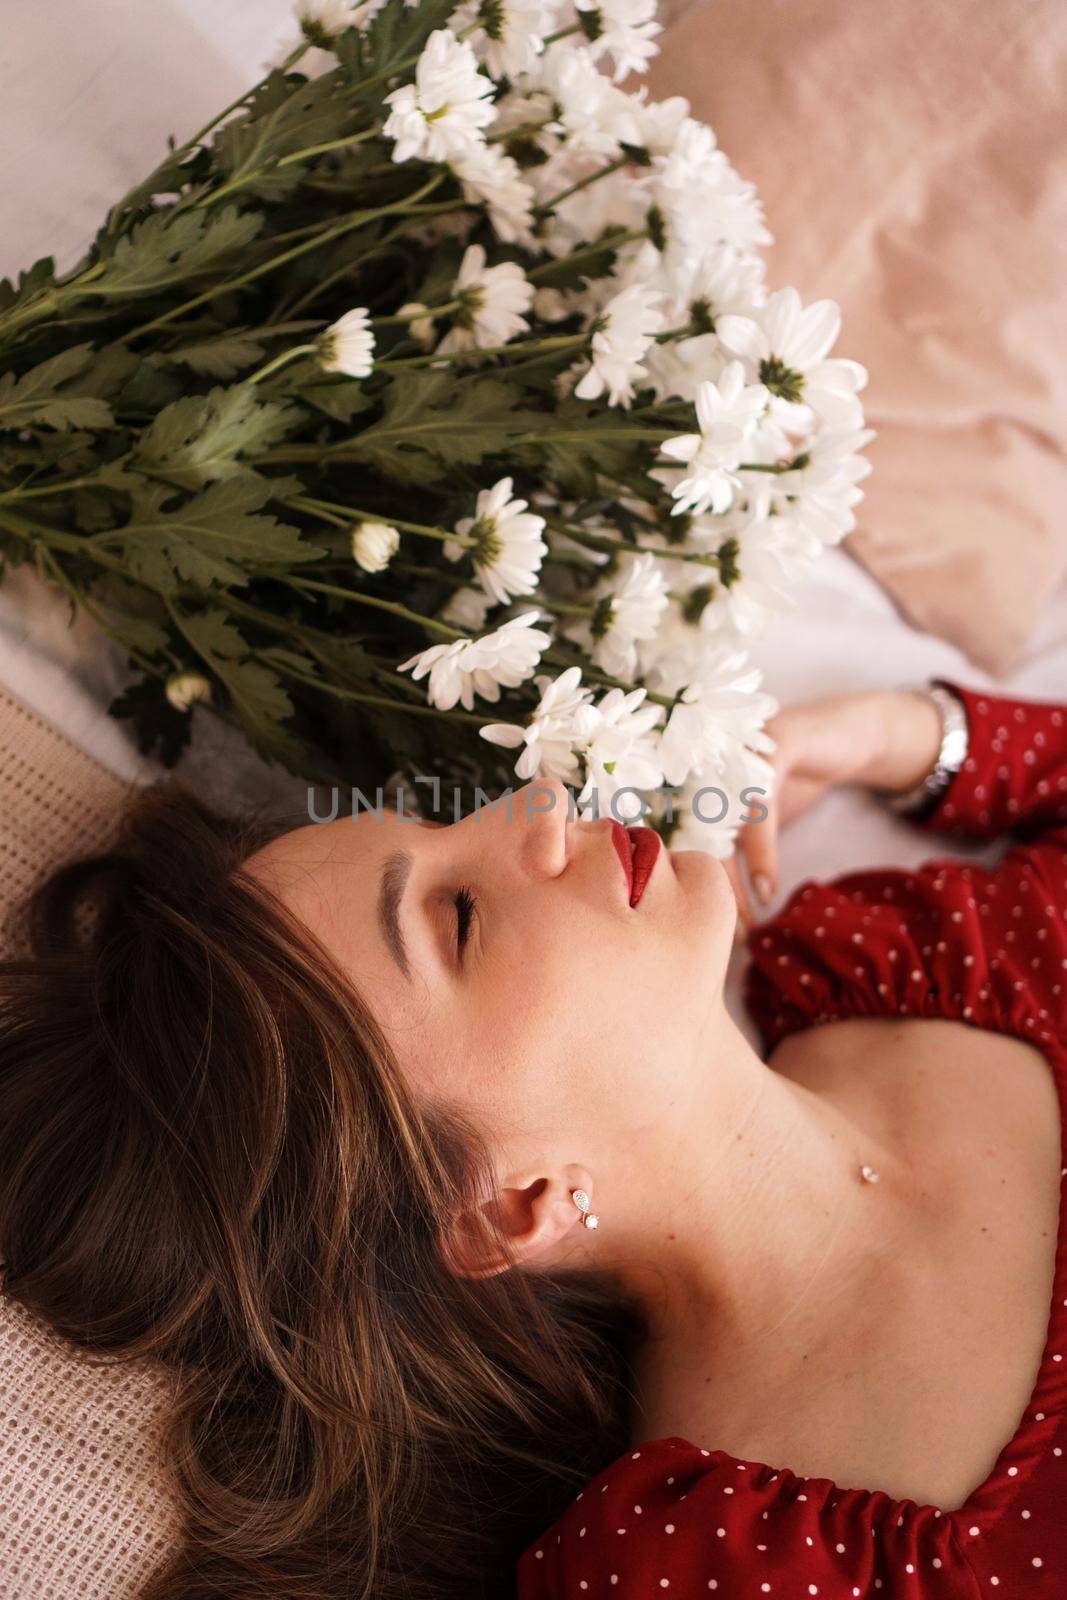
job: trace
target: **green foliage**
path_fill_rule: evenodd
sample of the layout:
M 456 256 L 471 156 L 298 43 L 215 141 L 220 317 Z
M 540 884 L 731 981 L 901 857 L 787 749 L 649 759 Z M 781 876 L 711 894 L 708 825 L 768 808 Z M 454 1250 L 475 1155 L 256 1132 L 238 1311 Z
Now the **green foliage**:
M 72 391 L 65 386 L 84 372 L 94 358 L 91 344 L 81 344 L 61 351 L 17 378 L 10 371 L 0 376 L 0 428 L 24 428 L 40 426 L 62 430 L 78 428 L 98 429 L 111 427 L 113 423 L 111 409 L 104 400 Z
M 16 286 L 8 279 L 0 279 L 0 313 L 23 307 L 55 286 L 54 258 L 49 256 L 40 259 L 29 268 L 20 272 Z
M 172 509 L 163 509 L 176 495 L 171 487 L 144 481 L 133 494 L 131 518 L 116 534 L 113 543 L 120 548 L 129 573 L 149 588 L 163 594 L 175 593 L 183 581 L 207 589 L 217 586 L 243 587 L 257 567 L 266 563 L 298 566 L 322 556 L 322 549 L 303 541 L 298 530 L 258 511 L 272 493 L 269 481 L 244 473 L 216 483 Z
M 448 465 L 474 465 L 491 456 L 503 453 L 513 440 L 544 425 L 543 415 L 522 409 L 523 391 L 495 378 L 469 378 L 458 383 L 449 371 L 425 369 L 402 375 L 390 385 L 381 419 L 355 436 L 347 452 L 370 463 L 385 476 L 403 483 L 428 484 L 441 480 Z
M 388 1 L 366 29 L 350 28 L 336 40 L 337 67 L 316 77 L 275 69 L 201 135 L 175 146 L 107 212 L 83 261 L 60 279 L 49 256 L 0 286 L 0 575 L 25 560 L 77 597 L 128 653 L 132 679 L 109 709 L 128 723 L 142 750 L 173 766 L 187 749 L 193 716 L 219 715 L 242 729 L 258 752 L 311 780 L 379 782 L 392 770 L 507 783 L 513 758 L 476 736 L 480 722 L 521 719 L 537 695 L 527 684 L 477 715 L 438 712 L 396 663 L 428 645 L 454 638 L 439 609 L 471 569 L 443 559 L 441 539 L 474 510 L 478 492 L 512 475 L 516 494 L 595 502 L 601 530 L 636 496 L 656 502 L 640 415 L 562 398 L 558 378 L 582 351 L 560 341 L 583 324 L 539 321 L 502 353 L 430 359 L 397 314 L 408 299 L 446 307 L 466 243 L 483 241 L 493 262 L 517 261 L 541 288 L 574 289 L 612 269 L 616 235 L 563 258 L 498 242 L 450 172 L 416 160 L 396 164 L 381 131 L 384 95 L 408 79 L 431 31 L 448 24 L 455 0 Z M 317 335 L 360 305 L 374 318 L 376 368 L 366 380 L 323 369 Z M 351 558 L 351 528 L 365 518 L 398 523 L 402 549 L 386 572 L 367 574 Z M 213 699 L 184 713 L 167 700 L 167 680 L 190 669 L 208 677 Z M 493 609 L 486 627 L 496 627 L 510 609 Z
M 230 477 L 241 470 L 237 458 L 264 449 L 284 436 L 294 408 L 286 403 L 258 401 L 255 390 L 240 384 L 230 388 L 216 387 L 205 396 L 185 396 L 162 409 L 133 451 L 135 465 L 156 470 L 172 483 L 191 489 L 213 479 Z
M 161 289 L 211 272 L 243 250 L 262 231 L 264 216 L 229 205 L 216 212 L 191 210 L 173 215 L 168 211 L 159 211 L 133 225 L 129 233 L 119 238 L 110 257 L 105 260 L 104 276 L 90 287 L 94 296 L 124 296 L 154 293 Z
M 131 720 L 138 747 L 143 755 L 157 757 L 167 767 L 174 767 L 191 740 L 191 716 L 172 707 L 166 698 L 162 683 L 156 678 L 144 678 L 127 686 L 109 705 L 108 711 L 114 718 Z
M 224 124 L 214 144 L 214 165 L 216 173 L 226 180 L 226 189 L 242 188 L 249 194 L 265 200 L 278 200 L 289 193 L 301 180 L 300 163 L 292 162 L 279 169 L 276 164 L 284 158 L 357 130 L 351 105 L 341 92 L 340 74 L 334 71 L 295 87 L 280 71 L 270 75 L 245 114 Z

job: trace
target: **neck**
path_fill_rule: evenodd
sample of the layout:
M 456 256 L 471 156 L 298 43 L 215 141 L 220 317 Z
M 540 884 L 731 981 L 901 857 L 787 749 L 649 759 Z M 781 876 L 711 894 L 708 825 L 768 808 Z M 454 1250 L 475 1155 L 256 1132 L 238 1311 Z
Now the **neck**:
M 716 1036 L 715 1066 L 673 1081 L 662 1121 L 643 1137 L 638 1171 L 627 1161 L 625 1185 L 618 1198 L 600 1186 L 606 1226 L 597 1236 L 597 1262 L 610 1265 L 647 1310 L 651 1339 L 668 1345 L 698 1337 L 707 1350 L 728 1338 L 731 1350 L 750 1352 L 776 1335 L 768 1349 L 804 1348 L 836 1303 L 838 1316 L 860 1271 L 870 1271 L 874 1243 L 891 1244 L 902 1228 L 914 1182 L 905 1155 L 871 1133 L 824 1091 L 815 1092 L 766 1066 L 725 1011 Z M 878 1182 L 866 1182 L 860 1172 L 865 1165 L 878 1172 Z

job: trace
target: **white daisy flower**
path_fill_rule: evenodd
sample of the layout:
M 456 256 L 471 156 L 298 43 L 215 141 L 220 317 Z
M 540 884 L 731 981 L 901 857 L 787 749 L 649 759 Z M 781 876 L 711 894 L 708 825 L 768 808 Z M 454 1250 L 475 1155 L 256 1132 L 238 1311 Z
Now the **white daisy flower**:
M 416 66 L 415 83 L 402 86 L 385 97 L 384 103 L 392 108 L 382 132 L 395 141 L 393 161 L 402 162 L 416 157 L 431 162 L 444 162 L 463 157 L 483 142 L 482 130 L 492 122 L 496 111 L 492 103 L 494 83 L 478 69 L 478 63 L 471 46 L 443 28 L 431 33 Z
M 659 741 L 658 752 L 666 783 L 681 784 L 691 775 L 720 774 L 732 748 L 739 743 L 759 752 L 774 748 L 768 736 L 762 732 L 763 723 L 779 708 L 776 699 L 758 691 L 762 672 L 750 662 L 744 652 L 721 647 L 702 653 L 697 676 L 684 688 L 669 717 Z
M 467 586 L 456 589 L 442 608 L 440 613 L 441 619 L 452 626 L 473 634 L 485 626 L 487 614 L 493 602 L 486 592 Z
M 575 716 L 592 698 L 591 691 L 581 685 L 581 669 L 576 666 L 566 669 L 554 679 L 540 673 L 534 680 L 541 693 L 540 702 L 526 725 L 503 723 L 484 725 L 478 733 L 489 742 L 508 748 L 523 748 L 515 766 L 516 775 L 524 781 L 537 777 L 555 778 L 568 783 L 582 775 L 576 748 Z
M 683 96 L 673 96 L 666 99 L 649 101 L 647 86 L 643 85 L 639 91 L 628 97 L 638 136 L 637 145 L 652 157 L 668 156 L 674 148 L 681 129 L 689 117 L 690 103 Z
M 648 692 L 643 686 L 627 692 L 617 687 L 609 689 L 595 705 L 584 705 L 575 713 L 574 724 L 585 765 L 586 780 L 576 800 L 580 807 L 588 807 L 599 815 L 610 814 L 614 797 L 624 789 L 655 790 L 664 782 L 659 762 L 657 738 L 652 731 L 663 716 L 663 708 L 657 704 L 642 704 Z M 643 810 L 638 796 L 626 796 L 615 805 L 620 820 L 639 817 Z
M 465 200 L 486 206 L 496 237 L 507 243 L 533 244 L 533 216 L 534 194 L 530 185 L 526 182 L 516 161 L 495 143 L 475 146 L 451 161 L 452 170 L 461 183 Z
M 374 335 L 369 325 L 369 311 L 361 306 L 346 313 L 319 336 L 319 362 L 324 370 L 342 373 L 353 378 L 366 378 L 373 370 Z
M 620 404 L 627 408 L 635 393 L 634 382 L 645 377 L 643 358 L 664 324 L 663 314 L 658 308 L 663 295 L 645 283 L 635 282 L 625 287 L 608 301 L 594 321 L 592 340 L 592 364 L 573 391 L 579 399 L 598 399 L 607 390 L 609 404 Z
M 477 348 L 492 348 L 506 343 L 530 329 L 523 313 L 530 311 L 535 290 L 517 263 L 507 261 L 487 268 L 485 249 L 479 244 L 472 244 L 465 252 L 449 298 L 460 301 L 460 308 L 450 314 L 454 324 L 437 347 L 440 353 Z
M 473 548 L 448 540 L 442 549 L 447 558 L 457 560 L 469 549 L 476 573 L 486 593 L 499 603 L 504 603 L 514 596 L 533 592 L 548 547 L 542 537 L 545 519 L 529 511 L 527 500 L 511 499 L 513 478 L 507 477 L 478 495 L 474 517 L 462 519 L 455 527 L 457 535 L 476 540 Z
M 397 529 L 391 525 L 375 521 L 363 521 L 356 525 L 351 534 L 351 547 L 354 560 L 362 569 L 370 573 L 380 572 L 386 568 L 399 546 L 400 537 Z
M 654 159 L 652 171 L 645 176 L 646 199 L 660 211 L 667 240 L 699 254 L 723 243 L 748 256 L 758 248 L 773 243 L 773 236 L 767 228 L 755 184 L 741 178 L 717 143 L 713 129 L 689 117 L 681 123 L 672 149 Z
M 635 144 L 638 136 L 629 96 L 619 89 L 597 67 L 590 52 L 566 40 L 549 47 L 541 58 L 538 67 L 540 82 L 557 108 L 557 129 L 566 136 L 566 149 L 571 153 L 617 157 L 622 143 Z
M 360 20 L 350 0 L 300 0 L 295 9 L 297 23 L 305 39 L 316 48 L 329 48 L 334 38 Z
M 417 654 L 397 667 L 398 672 L 411 669 L 415 681 L 429 673 L 428 697 L 431 704 L 442 710 L 452 709 L 459 700 L 467 710 L 473 710 L 474 695 L 493 703 L 499 699 L 501 686 L 516 687 L 531 676 L 543 651 L 551 642 L 549 633 L 531 626 L 540 615 L 536 608 L 509 620 L 492 633 L 473 638 L 464 637 L 447 644 L 435 645 Z
M 610 54 L 614 63 L 613 81 L 618 83 L 631 72 L 644 72 L 659 48 L 653 41 L 664 29 L 655 19 L 657 0 L 575 0 L 579 23 L 590 42 L 593 60 L 605 53 Z
M 600 585 L 593 617 L 585 628 L 593 663 L 610 676 L 631 679 L 637 675 L 636 640 L 651 640 L 658 630 L 660 619 L 669 602 L 664 574 L 655 556 L 646 552 L 624 556 L 620 576 Z
M 774 767 L 765 758 L 738 741 L 730 739 L 723 747 L 716 773 L 693 775 L 681 788 L 673 803 L 673 813 L 678 825 L 670 840 L 671 851 L 694 849 L 701 850 L 721 860 L 729 856 L 736 847 L 737 836 L 744 827 L 760 825 L 741 821 L 757 801 L 766 799 L 774 790 Z
M 715 330 L 723 344 L 746 362 L 748 369 L 765 384 L 773 398 L 773 408 L 785 425 L 801 430 L 810 427 L 812 412 L 833 427 L 856 428 L 862 424 L 862 409 L 855 395 L 866 385 L 868 373 L 860 363 L 844 359 L 825 360 L 837 338 L 841 322 L 840 308 L 831 300 L 819 300 L 803 308 L 797 290 L 790 286 L 771 295 L 763 307 L 753 309 L 748 316 L 727 315 L 720 319 Z
M 857 486 L 872 470 L 870 461 L 858 452 L 877 435 L 874 429 L 824 428 L 804 448 L 799 458 L 800 465 L 776 476 L 763 488 L 767 499 L 777 501 L 804 531 L 825 545 L 836 544 L 857 525 L 853 508 L 865 495 Z
M 690 471 L 671 491 L 675 501 L 672 513 L 715 511 L 719 513 L 728 509 L 742 483 L 733 470 L 739 465 L 746 444 L 770 396 L 763 384 L 746 385 L 743 364 L 737 360 L 729 362 L 717 384 L 707 381 L 699 383 L 695 400 L 700 433 L 674 437 L 661 444 L 661 453 L 688 466 Z
M 717 573 L 709 571 L 712 592 L 699 617 L 700 628 L 709 634 L 725 630 L 744 640 L 760 637 L 781 612 L 798 609 L 798 602 L 791 590 L 809 567 L 817 550 L 784 515 L 750 523 L 741 534 L 721 539 L 716 548 L 721 563 Z M 694 573 L 702 570 L 689 562 Z
M 620 170 L 607 177 L 600 177 L 604 164 L 602 157 L 584 154 L 574 155 L 564 146 L 550 161 L 530 170 L 530 181 L 538 204 L 551 209 L 543 216 L 537 237 L 538 246 L 557 256 L 567 255 L 609 229 L 643 230 L 647 223 L 648 200 L 641 183 Z M 590 177 L 596 180 L 572 193 L 566 192 Z M 624 281 L 622 272 L 616 272 L 618 286 Z M 625 248 L 618 257 L 620 264 L 626 259 Z
M 448 25 L 454 32 L 460 33 L 476 24 L 475 30 L 467 36 L 476 53 L 481 56 L 493 78 L 506 77 L 513 81 L 533 67 L 545 47 L 544 38 L 553 28 L 553 9 L 541 0 L 465 0 L 450 17 Z

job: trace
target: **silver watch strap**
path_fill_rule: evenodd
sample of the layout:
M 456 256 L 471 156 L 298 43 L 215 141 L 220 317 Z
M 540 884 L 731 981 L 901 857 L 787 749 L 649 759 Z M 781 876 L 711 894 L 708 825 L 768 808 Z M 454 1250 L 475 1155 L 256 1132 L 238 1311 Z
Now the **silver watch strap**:
M 965 705 L 959 696 L 943 681 L 934 678 L 921 691 L 933 700 L 940 716 L 942 733 L 940 748 L 931 769 L 915 786 L 904 794 L 887 796 L 887 807 L 896 814 L 907 815 L 932 804 L 949 784 L 966 759 L 969 743 L 969 729 Z

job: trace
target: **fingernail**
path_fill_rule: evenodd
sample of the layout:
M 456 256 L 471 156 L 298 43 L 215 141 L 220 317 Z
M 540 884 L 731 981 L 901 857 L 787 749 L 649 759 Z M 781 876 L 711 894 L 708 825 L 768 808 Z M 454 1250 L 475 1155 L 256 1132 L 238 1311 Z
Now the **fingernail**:
M 772 882 L 766 874 L 760 872 L 753 875 L 753 884 L 758 897 L 762 904 L 767 904 L 772 896 Z

